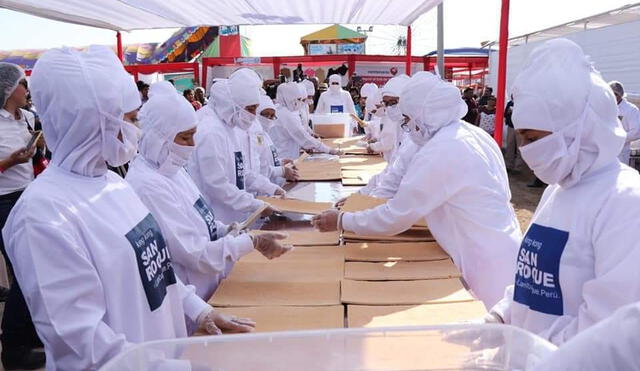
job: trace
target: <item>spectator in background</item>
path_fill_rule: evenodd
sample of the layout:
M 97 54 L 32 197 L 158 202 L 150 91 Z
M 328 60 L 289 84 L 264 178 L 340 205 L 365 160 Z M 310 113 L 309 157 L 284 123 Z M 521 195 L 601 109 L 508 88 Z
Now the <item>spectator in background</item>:
M 627 135 L 624 146 L 619 156 L 619 160 L 626 165 L 629 165 L 631 151 L 630 146 L 631 142 L 640 139 L 640 112 L 638 108 L 627 100 L 623 85 L 617 81 L 613 81 L 609 83 L 609 85 L 613 91 L 616 98 L 618 110 L 618 116 Z
M 31 160 L 35 152 L 35 147 L 25 148 L 31 137 L 27 120 L 28 112 L 20 108 L 26 105 L 28 90 L 27 82 L 22 68 L 14 64 L 0 62 L 0 225 L 0 229 L 4 227 L 10 213 L 25 189 L 34 180 L 34 170 Z M 2 344 L 2 363 L 5 369 L 35 369 L 45 366 L 45 353 L 32 351 L 36 346 L 41 345 L 20 287 L 15 278 L 12 263 L 6 253 L 4 239 L 0 238 L 0 249 L 4 257 L 9 272 L 13 278 L 4 309 L 1 340 Z
M 473 89 L 470 87 L 466 87 L 463 92 L 463 99 L 467 105 L 468 110 L 466 115 L 463 118 L 463 120 L 471 124 L 476 125 L 478 124 L 476 122 L 478 114 L 478 106 L 473 95 Z
M 143 105 L 148 99 L 149 85 L 143 81 L 139 80 L 136 83 L 140 96 Z
M 478 106 L 486 106 L 488 103 L 489 98 L 492 97 L 492 88 L 490 87 L 485 87 L 483 94 L 478 101 Z
M 201 105 L 202 106 L 206 105 L 208 101 L 205 95 L 205 89 L 202 87 L 196 87 L 194 90 L 195 101 L 196 99 Z
M 366 104 L 367 98 L 365 97 L 359 97 L 358 102 L 355 106 L 356 112 L 358 116 L 361 120 L 364 120 L 364 114 L 366 111 L 365 106 L 366 108 Z
M 202 104 L 198 101 L 195 99 L 195 95 L 193 90 L 191 89 L 186 89 L 183 91 L 183 95 L 191 104 L 196 111 L 202 108 Z
M 513 102 L 513 97 L 511 96 L 509 101 L 506 106 L 504 114 L 505 122 L 507 126 L 507 135 L 506 140 L 507 140 L 505 152 L 505 161 L 507 172 L 514 174 L 519 174 L 523 163 L 523 161 L 519 151 L 520 143 L 520 138 L 516 133 L 512 122 Z
M 496 102 L 496 98 L 492 96 L 487 99 L 487 106 L 480 106 L 478 109 L 478 113 L 476 124 L 478 126 L 484 130 L 492 136 L 494 135 L 495 129 Z
M 293 72 L 293 81 L 296 82 L 301 82 L 304 78 L 304 73 L 302 68 L 302 64 L 298 64 L 296 69 Z

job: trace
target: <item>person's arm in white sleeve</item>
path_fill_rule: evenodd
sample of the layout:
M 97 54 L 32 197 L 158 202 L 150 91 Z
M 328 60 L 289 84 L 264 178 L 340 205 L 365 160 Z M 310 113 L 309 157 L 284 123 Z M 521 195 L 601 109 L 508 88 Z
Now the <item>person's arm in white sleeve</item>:
M 206 136 L 198 143 L 198 147 L 193 155 L 198 158 L 194 159 L 200 169 L 199 173 L 203 179 L 200 191 L 204 193 L 208 198 L 221 204 L 225 204 L 235 210 L 245 212 L 253 212 L 262 206 L 263 202 L 254 198 L 254 196 L 244 190 L 240 190 L 235 184 L 235 180 L 231 180 L 227 176 L 223 165 L 224 161 L 225 148 L 219 148 L 220 144 L 216 140 L 212 140 L 210 136 Z
M 179 291 L 183 306 L 185 317 L 197 325 L 197 320 L 205 311 L 207 312 L 214 309 L 210 305 L 199 297 L 195 292 L 195 287 L 192 285 L 185 285 L 176 275 L 176 282 Z
M 30 218 L 26 218 L 8 230 L 4 229 L 4 237 L 8 247 L 7 251 L 13 264 L 15 274 L 27 301 L 33 321 L 37 324 L 38 333 L 56 362 L 55 368 L 60 369 L 96 370 L 117 355 L 132 346 L 123 334 L 117 333 L 103 321 L 106 314 L 106 307 L 102 283 L 92 262 L 91 256 L 81 247 L 82 243 L 78 238 L 65 230 L 64 225 L 56 225 L 52 222 L 44 222 Z
M 630 143 L 633 141 L 640 140 L 640 112 L 637 108 L 632 110 L 632 113 L 629 118 L 629 123 L 630 129 L 627 133 L 627 137 L 626 142 Z
M 384 120 L 384 125 L 379 137 L 379 140 L 369 145 L 372 150 L 379 153 L 391 151 L 393 150 L 397 142 L 397 135 L 396 124 L 388 120 Z
M 372 190 L 371 195 L 375 197 L 389 199 L 394 197 L 398 191 L 401 182 L 405 175 L 413 157 L 414 157 L 412 153 L 403 153 L 401 152 L 392 164 L 387 167 L 384 172 L 380 174 L 377 185 L 374 190 Z
M 266 194 L 267 195 L 273 196 L 280 187 L 276 184 L 272 183 L 270 179 L 254 171 L 245 171 L 245 182 L 247 191 L 253 193 L 260 195 Z
M 329 108 L 326 102 L 326 92 L 321 94 L 318 101 L 318 105 L 315 110 L 314 113 L 321 114 L 325 114 L 329 113 Z
M 283 122 L 283 126 L 287 132 L 290 138 L 295 141 L 298 146 L 303 149 L 310 150 L 315 150 L 319 152 L 330 153 L 331 149 L 319 140 L 313 137 L 303 130 L 301 126 L 298 122 L 293 121 L 293 116 L 287 115 L 286 119 L 285 117 L 286 122 Z
M 593 228 L 593 235 L 583 237 L 594 244 L 594 278 L 585 282 L 582 288 L 582 296 L 583 302 L 580 306 L 576 316 L 566 315 L 559 317 L 546 332 L 541 335 L 557 345 L 562 344 L 583 330 L 608 317 L 617 309 L 636 300 L 640 297 L 640 271 L 636 265 L 640 259 L 640 209 L 633 207 L 629 207 L 629 198 L 619 197 L 608 201 L 605 206 L 599 213 Z
M 353 114 L 357 116 L 357 114 L 355 108 L 355 102 L 354 104 L 353 99 L 350 94 L 350 93 L 349 93 L 345 91 L 342 92 L 344 103 L 345 109 L 345 113 L 348 113 Z
M 444 164 L 437 148 L 432 147 L 428 152 L 422 151 L 417 154 L 400 185 L 397 194 L 386 203 L 373 209 L 353 213 L 347 212 L 342 217 L 342 229 L 360 234 L 383 235 L 394 235 L 405 231 L 422 218 L 441 205 L 463 185 L 464 177 L 459 176 L 461 169 L 455 166 L 449 161 Z M 438 147 L 449 143 L 437 143 Z M 456 176 L 448 176 L 454 171 Z
M 253 244 L 250 237 L 245 234 L 235 237 L 230 235 L 223 237 L 227 228 L 221 223 L 216 223 L 217 226 L 222 226 L 224 230 L 218 231 L 219 238 L 211 242 L 208 233 L 202 233 L 195 228 L 191 218 L 180 205 L 179 201 L 168 191 L 160 195 L 156 193 L 152 194 L 144 190 L 136 190 L 139 197 L 155 217 L 160 225 L 162 233 L 170 249 L 172 260 L 190 269 L 204 273 L 211 272 L 217 272 L 223 275 L 227 268 L 232 267 L 240 258 L 253 250 Z

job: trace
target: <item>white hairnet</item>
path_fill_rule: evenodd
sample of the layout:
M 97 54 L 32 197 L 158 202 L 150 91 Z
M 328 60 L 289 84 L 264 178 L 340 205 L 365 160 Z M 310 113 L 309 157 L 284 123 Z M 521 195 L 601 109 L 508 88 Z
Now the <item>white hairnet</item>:
M 622 148 L 626 135 L 617 117 L 617 104 L 611 89 L 592 66 L 580 47 L 573 42 L 565 39 L 549 40 L 533 51 L 524 67 L 514 82 L 512 90 L 514 101 L 512 120 L 516 129 L 531 129 L 547 131 L 561 134 L 567 147 L 567 153 L 563 155 L 563 161 L 570 171 L 559 184 L 564 187 L 568 187 L 578 182 L 585 173 L 596 170 L 612 162 L 618 155 Z
M 228 80 L 228 84 L 232 99 L 234 104 L 240 108 L 244 109 L 247 106 L 259 104 L 260 89 L 262 84 L 258 75 L 253 70 L 246 68 L 241 68 L 231 74 Z
M 408 83 L 410 79 L 410 77 L 404 74 L 401 74 L 390 79 L 380 90 L 381 96 L 399 97 L 402 92 L 404 88 Z
M 378 93 L 379 90 L 377 85 L 373 83 L 366 83 L 364 84 L 363 84 L 360 90 L 360 96 L 363 97 L 367 98 L 374 95 Z
M 261 114 L 263 110 L 270 109 L 276 110 L 276 108 L 272 100 L 269 96 L 265 95 L 261 95 L 260 98 L 260 104 L 257 110 L 257 114 Z
M 306 79 L 301 82 L 301 84 L 305 87 L 306 91 L 306 96 L 314 96 L 315 94 L 315 85 L 309 80 Z
M 123 109 L 125 113 L 131 112 L 139 108 L 142 104 L 140 96 L 140 92 L 138 91 L 137 86 L 134 81 L 133 76 L 126 74 L 123 79 Z
M 334 74 L 329 77 L 329 84 L 336 82 L 337 82 L 341 84 L 342 80 L 340 75 L 338 74 Z
M 428 72 L 422 71 L 415 74 L 406 85 L 400 96 L 399 104 L 402 113 L 410 118 L 420 129 L 426 135 L 426 139 L 430 138 L 441 128 L 460 119 L 466 115 L 467 111 L 467 105 L 463 100 L 459 91 L 455 86 L 447 82 Z
M 140 153 L 149 163 L 158 167 L 163 163 L 169 154 L 169 148 L 178 133 L 195 128 L 197 123 L 196 114 L 191 104 L 173 88 L 171 84 L 165 81 L 161 81 L 151 85 L 150 92 L 155 91 L 141 109 L 141 118 L 142 135 L 139 148 Z
M 15 90 L 18 85 L 19 81 L 25 77 L 24 70 L 20 66 L 10 63 L 0 62 L 0 108 L 3 108 L 6 103 L 9 97 Z
M 299 97 L 303 99 L 306 99 L 307 97 L 307 91 L 305 86 L 301 83 L 296 83 L 299 93 Z
M 212 102 L 205 107 L 211 107 L 214 111 L 223 122 L 231 126 L 231 119 L 235 110 L 229 86 L 229 81 L 226 79 L 219 79 L 212 87 L 210 91 L 210 98 Z
M 119 153 L 124 145 L 117 137 L 121 132 L 126 143 L 130 130 L 135 130 L 134 126 L 123 121 L 123 97 L 122 82 L 126 73 L 121 63 L 110 48 L 93 46 L 82 52 L 67 48 L 49 50 L 38 59 L 31 76 L 31 91 L 34 103 L 38 108 L 48 145 L 53 154 L 52 164 L 74 173 L 86 176 L 98 176 L 106 173 L 107 169 L 105 162 Z
M 286 107 L 291 110 L 294 110 L 295 105 L 295 101 L 300 97 L 300 91 L 296 83 L 292 82 L 286 82 L 288 83 L 283 83 L 278 86 L 276 96 L 276 102 L 282 106 Z

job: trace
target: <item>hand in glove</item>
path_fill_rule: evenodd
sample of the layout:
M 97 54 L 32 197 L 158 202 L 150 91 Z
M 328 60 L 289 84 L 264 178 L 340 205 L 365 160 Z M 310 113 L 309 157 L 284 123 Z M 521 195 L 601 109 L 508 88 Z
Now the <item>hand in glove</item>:
M 283 189 L 279 187 L 275 189 L 274 196 L 284 198 L 286 195 L 286 191 Z
M 323 212 L 322 214 L 314 216 L 311 221 L 312 225 L 321 232 L 326 232 L 339 230 L 340 226 L 338 224 L 340 213 L 337 209 L 332 209 Z
M 266 217 L 270 216 L 275 213 L 278 213 L 279 211 L 279 210 L 269 205 L 261 214 L 260 216 L 262 217 Z
M 208 308 L 199 315 L 197 320 L 199 327 L 205 330 L 208 334 L 215 335 L 219 335 L 223 333 L 245 333 L 254 331 L 255 326 L 255 322 L 249 319 L 243 318 L 238 318 L 234 316 L 223 314 L 216 311 L 212 308 Z
M 340 150 L 336 149 L 331 149 L 329 153 L 332 155 L 341 155 L 344 153 Z
M 285 165 L 284 168 L 284 178 L 289 181 L 297 181 L 299 177 L 299 174 L 295 166 L 291 165 L 292 166 Z
M 288 236 L 286 234 L 275 232 L 271 232 L 267 233 L 263 233 L 252 236 L 254 248 L 258 251 L 264 256 L 269 259 L 273 259 L 279 257 L 287 252 L 292 249 L 292 245 L 282 245 L 280 240 L 284 240 Z
M 334 208 L 335 207 L 339 209 L 344 205 L 348 197 L 343 197 L 334 204 Z

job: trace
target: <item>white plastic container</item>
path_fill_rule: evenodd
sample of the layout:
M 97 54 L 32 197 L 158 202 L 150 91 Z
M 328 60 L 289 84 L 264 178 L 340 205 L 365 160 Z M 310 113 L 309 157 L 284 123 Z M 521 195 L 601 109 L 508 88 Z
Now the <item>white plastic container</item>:
M 319 114 L 313 113 L 310 118 L 312 122 L 313 127 L 315 132 L 322 134 L 322 128 L 315 129 L 318 126 L 343 125 L 343 132 L 341 136 L 335 135 L 325 136 L 328 137 L 349 137 L 351 133 L 352 122 L 353 120 L 349 114 L 345 113 Z
M 101 371 L 200 370 L 257 370 L 261 371 L 292 370 L 318 371 L 339 370 L 345 371 L 360 370 L 529 370 L 542 359 L 555 350 L 555 346 L 532 334 L 515 327 L 504 325 L 472 325 L 466 324 L 422 327 L 407 327 L 368 329 L 345 329 L 197 337 L 141 344 L 118 356 L 102 368 Z

